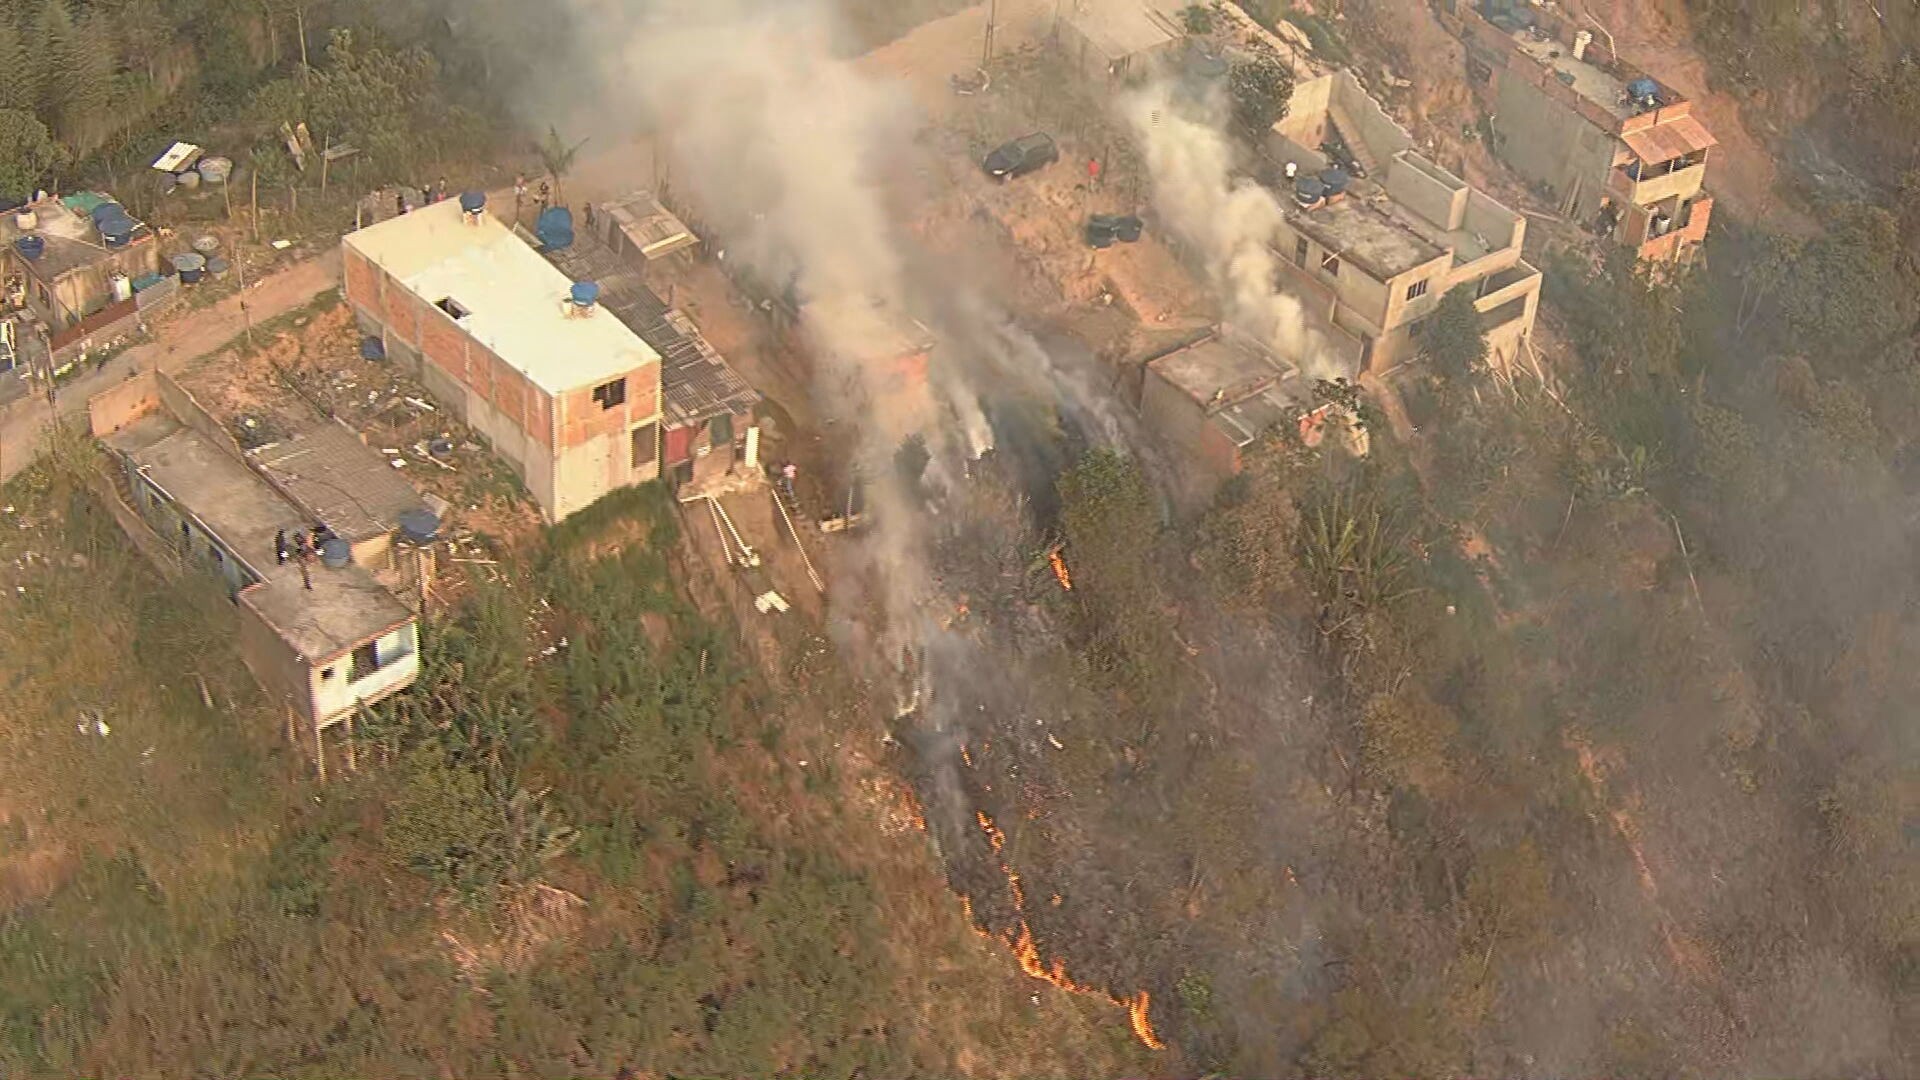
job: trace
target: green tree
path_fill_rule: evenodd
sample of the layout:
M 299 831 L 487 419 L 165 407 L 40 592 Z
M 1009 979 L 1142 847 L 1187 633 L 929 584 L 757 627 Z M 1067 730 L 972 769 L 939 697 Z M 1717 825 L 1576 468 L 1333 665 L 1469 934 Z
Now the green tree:
M 157 0 L 122 0 L 113 11 L 113 23 L 120 50 L 120 62 L 126 69 L 143 71 L 150 84 L 156 79 L 156 61 L 174 39 L 174 28 Z
M 32 193 L 63 159 L 64 155 L 44 125 L 30 113 L 15 109 L 0 109 L 0 194 L 23 197 Z
M 1233 118 L 1251 137 L 1260 138 L 1271 126 L 1285 115 L 1294 80 L 1290 66 L 1268 46 L 1261 44 L 1231 65 L 1228 78 Z
M 38 69 L 30 57 L 20 30 L 11 18 L 0 16 L 0 109 L 25 111 L 31 113 L 38 105 Z
M 1490 350 L 1470 291 L 1462 288 L 1448 290 L 1427 318 L 1421 348 L 1438 374 L 1447 378 L 1458 379 L 1482 373 L 1486 366 Z
M 1206 35 L 1212 32 L 1214 25 L 1214 17 L 1211 9 L 1201 4 L 1193 4 L 1183 9 L 1181 14 L 1185 32 L 1191 35 Z
M 570 145 L 562 138 L 554 127 L 550 126 L 546 137 L 538 149 L 544 168 L 554 179 L 556 201 L 563 201 L 562 190 L 564 180 L 575 164 L 578 154 L 587 141 L 583 139 Z

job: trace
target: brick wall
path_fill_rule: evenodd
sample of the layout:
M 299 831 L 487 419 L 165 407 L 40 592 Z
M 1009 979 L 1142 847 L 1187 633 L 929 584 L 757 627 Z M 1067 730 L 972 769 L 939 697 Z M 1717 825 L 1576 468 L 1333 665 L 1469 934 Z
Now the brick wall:
M 349 247 L 344 249 L 344 281 L 346 298 L 351 302 L 370 310 L 379 310 L 379 295 L 382 273 L 363 256 Z
M 660 370 L 656 362 L 631 370 L 624 375 L 626 382 L 625 403 L 612 409 L 603 408 L 593 397 L 593 386 L 570 391 L 564 398 L 560 439 L 562 447 L 576 447 L 611 434 L 618 434 L 637 424 L 653 419 L 657 412 Z

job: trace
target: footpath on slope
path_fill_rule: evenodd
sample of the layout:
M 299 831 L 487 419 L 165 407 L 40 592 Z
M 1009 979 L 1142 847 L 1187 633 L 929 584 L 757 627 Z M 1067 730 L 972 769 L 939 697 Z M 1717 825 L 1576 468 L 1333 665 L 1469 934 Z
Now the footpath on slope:
M 152 340 L 130 348 L 95 370 L 90 370 L 57 388 L 52 402 L 38 390 L 8 403 L 0 413 L 0 484 L 10 479 L 32 461 L 51 418 L 84 416 L 88 398 L 142 371 L 155 368 L 171 372 L 227 346 L 245 333 L 249 317 L 254 326 L 305 306 L 323 293 L 341 285 L 340 251 L 333 249 L 319 256 L 299 262 L 269 275 L 240 293 L 156 327 Z

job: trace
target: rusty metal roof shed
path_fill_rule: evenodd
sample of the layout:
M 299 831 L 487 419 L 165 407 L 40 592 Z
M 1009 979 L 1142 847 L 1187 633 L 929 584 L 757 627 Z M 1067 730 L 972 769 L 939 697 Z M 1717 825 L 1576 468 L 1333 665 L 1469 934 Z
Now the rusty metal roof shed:
M 1717 145 L 1717 141 L 1701 122 L 1690 115 L 1685 115 L 1621 136 L 1631 151 L 1642 161 L 1652 164 L 1668 161 Z
M 620 320 L 661 356 L 662 368 L 663 423 L 670 428 L 696 423 L 724 414 L 744 414 L 759 400 L 759 394 L 741 378 L 684 313 L 667 306 L 629 265 L 596 240 L 583 238 L 569 248 L 542 252 L 558 268 L 576 281 L 592 281 L 601 287 L 599 306 Z
M 647 192 L 636 192 L 601 205 L 601 209 L 626 237 L 643 258 L 650 261 L 693 246 L 699 242 L 698 237 L 675 215 L 664 207 L 655 196 Z

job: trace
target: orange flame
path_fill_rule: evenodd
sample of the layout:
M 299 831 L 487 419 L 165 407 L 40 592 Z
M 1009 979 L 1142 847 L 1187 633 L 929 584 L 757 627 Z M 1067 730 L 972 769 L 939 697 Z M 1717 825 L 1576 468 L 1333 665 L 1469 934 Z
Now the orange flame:
M 1071 592 L 1072 586 L 1070 574 L 1059 550 L 1055 549 L 1049 553 L 1048 557 L 1051 568 L 1062 589 Z
M 1002 938 L 1012 951 L 1021 970 L 1028 976 L 1048 982 L 1066 991 L 1100 995 L 1128 1011 L 1131 1029 L 1144 1046 L 1152 1050 L 1163 1050 L 1166 1046 L 1158 1037 L 1151 1024 L 1149 992 L 1141 990 L 1129 998 L 1123 998 L 1101 988 L 1077 984 L 1067 977 L 1063 959 L 1057 958 L 1049 965 L 1042 956 L 1025 917 L 1025 898 L 1018 874 L 1002 860 L 1000 869 L 1007 876 L 1018 920 L 1015 927 Z M 984 811 L 976 811 L 976 818 L 996 855 L 1002 851 L 1005 841 L 1004 834 Z M 975 923 L 970 899 L 962 894 L 961 899 L 964 914 L 970 927 L 983 936 L 992 936 Z M 1062 902 L 1059 894 L 1053 894 L 1050 902 L 1057 906 Z
M 1149 1014 L 1150 998 L 1149 992 L 1143 989 L 1132 999 L 1126 1003 L 1132 1028 L 1137 1038 L 1148 1048 L 1154 1050 L 1163 1050 L 1166 1046 L 1157 1036 L 1152 1026 Z

